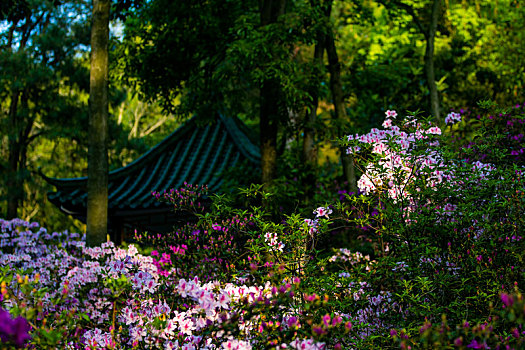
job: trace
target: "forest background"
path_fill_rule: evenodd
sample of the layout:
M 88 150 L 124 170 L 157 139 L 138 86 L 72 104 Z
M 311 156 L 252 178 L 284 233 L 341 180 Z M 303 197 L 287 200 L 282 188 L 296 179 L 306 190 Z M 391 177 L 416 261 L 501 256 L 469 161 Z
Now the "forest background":
M 196 114 L 205 124 L 218 113 L 238 116 L 257 134 L 263 131 L 260 140 L 276 158 L 274 166 L 268 174 L 276 188 L 284 185 L 288 197 L 282 201 L 292 209 L 312 202 L 321 185 L 338 183 L 341 190 L 349 178 L 348 160 L 338 152 L 337 139 L 347 134 L 362 133 L 381 124 L 386 110 L 395 109 L 401 113 L 418 110 L 440 121 L 450 110 L 467 112 L 476 108 L 478 101 L 491 99 L 503 107 L 524 103 L 525 62 L 524 58 L 525 8 L 518 0 L 450 0 L 258 1 L 211 0 L 207 1 L 127 0 L 114 2 L 111 9 L 109 155 L 110 171 L 128 164 L 177 128 L 185 120 Z M 34 220 L 51 230 L 86 231 L 82 224 L 59 212 L 45 197 L 52 188 L 39 174 L 60 178 L 87 176 L 87 143 L 91 1 L 10 0 L 0 4 L 0 217 L 7 217 L 8 201 L 15 201 L 17 216 L 27 221 Z M 433 85 L 439 102 L 438 116 L 431 102 Z M 435 37 L 433 53 L 428 52 L 429 42 Z M 433 67 L 434 80 L 428 78 L 430 63 Z

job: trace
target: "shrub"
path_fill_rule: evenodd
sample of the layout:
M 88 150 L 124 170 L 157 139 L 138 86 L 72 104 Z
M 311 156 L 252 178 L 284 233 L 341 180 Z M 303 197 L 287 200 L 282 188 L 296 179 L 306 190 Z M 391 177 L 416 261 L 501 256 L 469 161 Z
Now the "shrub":
M 345 194 L 342 200 L 322 205 L 306 215 L 283 213 L 278 221 L 270 211 L 252 204 L 271 201 L 271 194 L 256 185 L 240 191 L 236 200 L 223 196 L 206 197 L 206 188 L 187 183 L 184 188 L 153 195 L 193 214 L 197 218 L 166 236 L 143 234 L 140 241 L 156 247 L 150 256 L 141 255 L 133 245 L 124 250 L 109 243 L 89 249 L 80 235 L 65 233 L 49 233 L 35 223 L 1 220 L 0 256 L 2 292 L 3 317 L 20 325 L 29 324 L 28 340 L 25 333 L 4 332 L 2 340 L 17 345 L 27 341 L 30 348 L 241 349 L 318 349 L 410 347 L 509 348 L 522 346 L 524 302 L 519 292 L 524 288 L 524 221 L 523 168 L 509 161 L 505 143 L 494 142 L 484 162 L 475 157 L 464 157 L 475 147 L 450 146 L 442 130 L 425 119 L 413 117 L 401 120 L 394 111 L 388 111 L 383 130 L 374 129 L 368 134 L 349 137 L 346 145 L 361 167 L 360 194 Z M 349 235 L 344 241 L 359 244 L 331 249 L 326 243 L 334 231 Z M 489 129 L 475 131 L 491 140 Z M 461 116 L 452 113 L 447 120 L 457 122 Z M 479 141 L 475 150 L 490 149 Z M 245 201 L 242 209 L 231 204 Z M 340 227 L 354 227 L 341 232 Z M 206 211 L 201 202 L 208 201 Z

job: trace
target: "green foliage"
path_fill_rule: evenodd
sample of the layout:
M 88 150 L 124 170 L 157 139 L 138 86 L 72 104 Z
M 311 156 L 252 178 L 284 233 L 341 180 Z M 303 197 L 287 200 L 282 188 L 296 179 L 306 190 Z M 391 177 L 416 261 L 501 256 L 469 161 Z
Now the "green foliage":
M 18 215 L 28 220 L 36 219 L 51 229 L 66 227 L 83 231 L 81 223 L 60 212 L 46 200 L 46 193 L 53 189 L 39 176 L 41 172 L 50 177 L 66 178 L 86 175 L 89 71 L 88 61 L 90 13 L 90 4 L 77 0 L 64 2 L 34 1 L 23 2 L 24 16 L 13 18 L 9 17 L 1 22 L 0 44 L 3 48 L 0 53 L 0 124 L 1 128 L 0 193 L 2 216 L 6 216 L 7 202 L 7 184 L 13 171 L 10 156 L 18 160 L 18 167 L 14 173 L 20 182 L 17 193 L 22 201 Z M 157 104 L 146 104 L 134 97 L 133 91 L 124 87 L 113 80 L 110 95 L 111 117 L 109 121 L 110 142 L 109 147 L 110 171 L 131 162 L 179 126 L 172 116 L 162 114 Z M 11 113 L 15 93 L 18 101 L 13 120 Z
M 409 14 L 394 6 L 395 1 L 355 1 L 353 5 L 342 2 L 337 4 L 335 22 L 339 37 L 338 48 L 344 67 L 345 88 L 353 130 L 360 132 L 379 125 L 384 111 L 388 109 L 411 110 L 425 106 L 428 93 L 424 84 L 423 58 L 424 52 L 424 37 L 418 30 Z M 516 45 L 522 32 L 514 29 L 521 21 L 517 17 L 524 9 L 514 1 L 496 2 L 490 1 L 446 1 L 438 26 L 435 57 L 436 77 L 444 111 L 461 107 L 472 108 L 480 99 L 491 99 L 502 105 L 512 105 L 524 101 L 521 87 L 525 77 L 521 65 L 512 65 L 509 60 L 519 61 L 520 49 Z M 402 1 L 407 4 L 425 6 L 428 2 Z M 383 2 L 392 4 L 393 13 L 383 6 Z M 360 6 L 358 14 L 355 3 Z
M 400 344 L 401 348 L 425 349 L 440 348 L 469 349 L 485 349 L 494 348 L 519 349 L 523 347 L 524 304 L 522 294 L 518 293 L 513 295 L 501 294 L 501 308 L 490 307 L 492 315 L 487 320 L 474 323 L 466 321 L 459 323 L 454 327 L 450 325 L 445 315 L 442 316 L 441 322 L 430 323 L 427 319 L 418 331 L 408 332 L 404 329 L 399 333 L 395 330 L 391 332 L 393 339 Z
M 372 289 L 392 291 L 391 300 L 400 311 L 384 314 L 381 318 L 396 329 L 405 329 L 404 334 L 416 338 L 415 334 L 422 333 L 421 347 L 444 346 L 449 340 L 438 330 L 448 326 L 439 326 L 440 317 L 443 313 L 450 324 L 459 324 L 467 319 L 473 324 L 480 324 L 493 317 L 493 312 L 489 305 L 497 302 L 499 294 L 523 288 L 524 280 L 518 266 L 522 266 L 524 245 L 522 236 L 524 221 L 520 213 L 523 207 L 523 168 L 506 161 L 508 151 L 505 135 L 494 132 L 494 123 L 482 123 L 476 133 L 485 136 L 479 142 L 478 152 L 483 149 L 482 145 L 490 145 L 491 163 L 495 166 L 487 173 L 479 173 L 480 165 L 471 158 L 472 164 L 456 161 L 462 158 L 440 140 L 439 153 L 446 157 L 445 163 L 436 165 L 427 173 L 415 172 L 408 174 L 402 173 L 394 174 L 394 188 L 400 187 L 412 195 L 393 200 L 384 187 L 380 188 L 374 193 L 375 201 L 354 198 L 352 203 L 362 214 L 350 220 L 360 226 L 369 226 L 372 230 L 368 237 L 377 242 L 375 261 L 363 278 Z M 421 141 L 410 152 L 409 163 L 418 168 L 418 158 L 432 153 L 427 141 Z M 428 182 L 433 171 L 443 171 L 442 176 L 448 180 L 437 184 Z M 377 217 L 366 216 L 371 203 L 379 203 Z M 363 159 L 364 165 L 377 162 L 381 157 L 368 157 Z M 422 334 L 431 324 L 438 324 L 431 334 Z M 470 342 L 479 329 L 463 339 Z M 386 144 L 397 150 L 394 138 Z M 419 330 L 423 319 L 430 325 Z M 401 335 L 400 341 L 409 345 Z M 337 206 L 341 210 L 345 210 L 345 206 Z
M 47 288 L 41 288 L 39 285 L 39 275 L 37 274 L 30 279 L 33 271 L 14 271 L 7 267 L 0 268 L 0 280 L 1 286 L 2 302 L 7 303 L 11 303 L 10 313 L 14 317 L 21 316 L 25 318 L 31 327 L 31 343 L 41 349 L 55 349 L 64 344 L 64 334 L 69 330 L 75 329 L 80 330 L 80 325 L 83 320 L 88 319 L 86 315 L 71 311 L 63 311 L 57 314 L 57 318 L 51 318 L 43 313 L 43 302 L 47 303 L 51 302 L 55 305 L 60 305 L 68 301 L 67 290 L 58 297 L 53 300 L 46 300 Z M 79 340 L 78 335 L 75 339 Z
M 32 164 L 35 156 L 31 152 L 36 140 L 64 135 L 70 138 L 79 137 L 80 124 L 88 117 L 83 109 L 86 99 L 79 98 L 86 86 L 83 82 L 87 80 L 87 70 L 82 57 L 89 31 L 85 19 L 87 9 L 83 1 L 74 1 L 63 4 L 46 1 L 27 1 L 23 17 L 8 18 L 2 22 L 2 32 L 0 36 L 0 44 L 4 48 L 0 54 L 0 123 L 2 127 L 2 144 L 6 146 L 2 148 L 0 167 L 2 171 L 0 197 L 3 202 L 13 202 L 13 197 L 20 205 L 23 200 L 30 200 L 37 196 L 36 189 L 42 186 L 42 181 L 33 177 L 37 167 Z M 26 217 L 33 217 L 39 208 L 22 208 L 22 214 Z M 39 200 L 41 206 L 43 201 Z

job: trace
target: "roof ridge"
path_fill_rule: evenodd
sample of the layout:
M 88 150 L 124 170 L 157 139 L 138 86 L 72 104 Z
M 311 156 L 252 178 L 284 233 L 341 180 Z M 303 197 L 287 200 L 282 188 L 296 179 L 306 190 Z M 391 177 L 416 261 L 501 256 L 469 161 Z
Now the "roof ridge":
M 231 117 L 226 117 L 219 113 L 219 118 L 225 126 L 228 132 L 232 137 L 236 144 L 239 148 L 243 154 L 247 158 L 255 163 L 260 162 L 260 153 L 259 146 L 255 145 L 250 138 L 246 135 L 245 131 L 241 129 L 238 123 L 243 123 L 237 116 Z
M 164 149 L 183 136 L 189 130 L 189 126 L 195 123 L 196 115 L 186 121 L 178 128 L 167 136 L 161 141 L 133 161 L 126 165 L 111 171 L 107 175 L 114 178 L 127 173 L 132 170 L 146 159 L 147 160 L 152 153 L 160 152 L 163 148 Z M 51 178 L 40 172 L 40 175 L 48 182 L 55 186 L 60 185 L 60 186 L 77 185 L 82 182 L 87 181 L 88 177 L 86 176 L 74 178 Z

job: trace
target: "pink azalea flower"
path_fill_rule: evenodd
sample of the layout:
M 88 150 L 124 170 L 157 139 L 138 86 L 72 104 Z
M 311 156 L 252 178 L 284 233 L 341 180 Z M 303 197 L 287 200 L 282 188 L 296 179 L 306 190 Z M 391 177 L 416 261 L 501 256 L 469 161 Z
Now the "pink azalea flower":
M 397 112 L 394 110 L 387 110 L 385 113 L 387 118 L 396 118 L 397 116 Z

